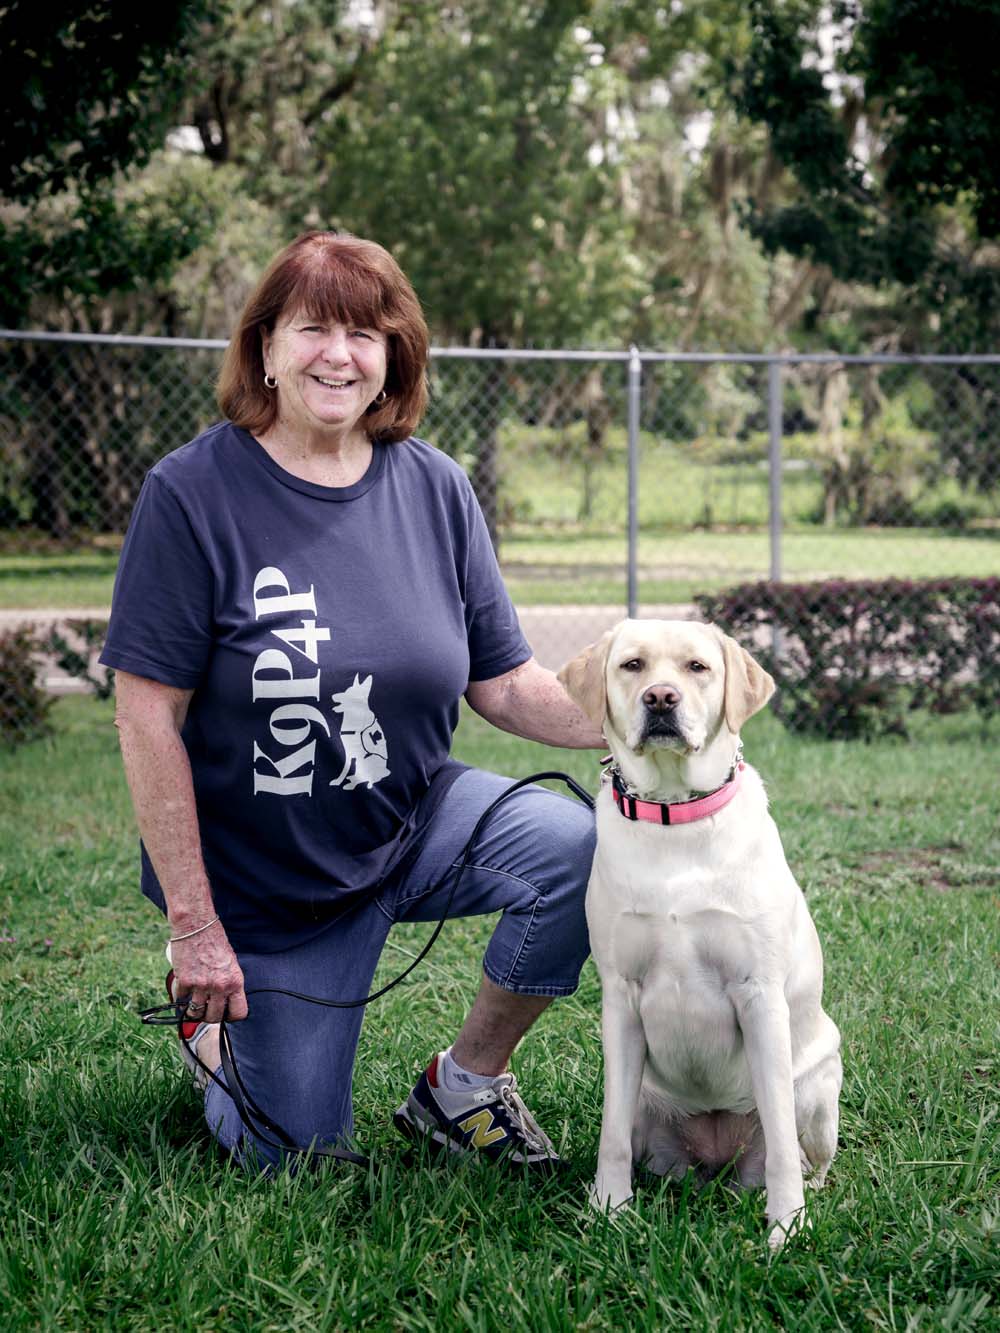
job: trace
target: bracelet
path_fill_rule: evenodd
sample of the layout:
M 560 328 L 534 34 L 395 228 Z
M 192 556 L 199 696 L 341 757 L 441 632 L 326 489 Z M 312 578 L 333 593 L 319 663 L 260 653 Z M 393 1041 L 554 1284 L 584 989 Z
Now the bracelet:
M 218 913 L 213 919 L 196 929 L 176 937 L 171 937 L 168 942 L 173 943 L 182 941 L 197 935 L 206 930 L 220 920 Z

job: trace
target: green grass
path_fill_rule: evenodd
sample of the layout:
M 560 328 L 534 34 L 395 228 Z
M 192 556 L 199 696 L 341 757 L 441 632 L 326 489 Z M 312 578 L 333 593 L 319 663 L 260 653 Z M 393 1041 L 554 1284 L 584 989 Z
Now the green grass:
M 765 442 L 762 455 L 743 461 L 717 462 L 697 455 L 697 445 L 665 444 L 644 433 L 640 438 L 638 486 L 638 514 L 641 527 L 689 528 L 698 524 L 767 525 L 769 512 L 769 482 Z M 500 472 L 503 500 L 520 521 L 576 526 L 584 516 L 584 470 L 579 455 L 567 457 L 558 448 L 558 439 L 535 430 L 519 440 L 502 441 Z M 612 432 L 612 445 L 591 471 L 591 498 L 585 522 L 594 527 L 619 522 L 627 506 L 627 451 L 624 433 Z M 783 474 L 783 504 L 786 517 L 792 522 L 807 521 L 822 510 L 822 483 L 815 469 L 795 464 Z M 716 442 L 733 452 L 740 447 L 736 441 Z
M 508 585 L 517 605 L 626 602 L 627 467 L 622 432 L 613 432 L 610 449 L 595 468 L 591 511 L 582 519 L 583 470 L 579 458 L 565 453 L 559 432 L 541 428 L 502 435 L 499 465 L 500 505 L 503 522 L 500 558 Z M 644 603 L 687 602 L 695 595 L 770 575 L 768 471 L 764 459 L 713 461 L 721 450 L 730 455 L 743 446 L 736 441 L 715 441 L 712 448 L 669 444 L 642 435 L 638 501 L 640 598 Z M 931 524 L 944 512 L 965 514 L 970 526 L 954 531 L 934 526 L 867 528 L 822 527 L 813 521 L 822 508 L 822 486 L 816 470 L 793 458 L 782 479 L 782 569 L 785 579 L 986 576 L 1000 575 L 1000 496 L 962 492 L 953 479 L 940 479 L 914 500 L 915 521 Z M 108 607 L 118 556 L 113 537 L 82 537 L 78 549 L 59 550 L 38 535 L 12 533 L 0 551 L 0 609 Z
M 782 540 L 782 577 L 790 581 L 836 578 L 887 578 L 986 577 L 1000 575 L 1000 532 L 983 531 L 960 536 L 927 529 L 830 530 L 814 528 L 787 531 Z M 505 540 L 500 553 L 506 582 L 516 605 L 625 602 L 626 541 L 623 534 L 600 536 L 555 534 L 540 536 L 519 530 Z M 638 547 L 640 601 L 647 604 L 688 601 L 696 594 L 769 577 L 770 557 L 767 532 L 678 531 L 674 533 L 640 532 Z
M 643 429 L 639 435 L 638 512 L 640 526 L 651 529 L 705 526 L 767 526 L 770 508 L 767 436 L 759 433 L 743 439 L 713 434 L 674 440 Z M 518 520 L 539 525 L 618 524 L 627 506 L 627 437 L 624 429 L 611 427 L 598 459 L 588 456 L 582 422 L 563 429 L 508 424 L 500 432 L 499 477 L 504 504 Z M 1000 519 L 1000 491 L 983 493 L 927 467 L 934 450 L 928 437 L 909 430 L 887 453 L 883 441 L 852 439 L 849 445 L 858 463 L 871 470 L 865 482 L 869 514 L 879 503 L 901 517 L 901 509 L 921 525 L 939 523 L 943 514 L 960 515 L 970 522 Z M 816 435 L 792 435 L 783 440 L 782 513 L 789 524 L 812 523 L 824 512 L 824 485 Z
M 852 530 L 801 528 L 785 532 L 782 545 L 782 566 L 785 579 L 876 578 L 986 577 L 1000 575 L 1000 530 L 979 530 L 960 535 L 929 529 L 900 528 Z M 625 603 L 626 540 L 622 531 L 599 534 L 531 531 L 517 524 L 502 541 L 501 560 L 507 585 L 516 605 Z M 690 601 L 693 595 L 768 576 L 770 557 L 767 531 L 711 531 L 641 532 L 638 546 L 640 599 L 647 604 Z M 0 555 L 0 609 L 109 607 L 118 554 L 107 550 L 87 553 Z
M 747 755 L 767 775 L 774 811 L 825 945 L 828 1009 L 843 1029 L 845 1064 L 841 1144 L 826 1190 L 810 1200 L 814 1230 L 769 1261 L 761 1197 L 644 1181 L 634 1211 L 614 1221 L 591 1216 L 583 1200 L 596 1155 L 600 1098 L 599 984 L 589 963 L 579 993 L 550 1010 L 514 1057 L 533 1109 L 572 1162 L 567 1179 L 533 1186 L 480 1167 L 412 1161 L 387 1118 L 432 1050 L 450 1038 L 475 988 L 488 922 L 451 923 L 425 966 L 368 1014 L 355 1084 L 358 1138 L 378 1163 L 373 1175 L 333 1166 L 268 1183 L 248 1179 L 213 1156 L 195 1096 L 180 1076 L 170 1033 L 138 1026 L 136 1007 L 160 1000 L 163 926 L 137 893 L 135 840 L 107 705 L 72 698 L 57 703 L 57 736 L 0 758 L 0 1183 L 0 1307 L 4 1329 L 269 1330 L 525 1330 L 996 1329 L 1000 1134 L 997 1116 L 999 842 L 991 770 L 998 740 L 973 716 L 917 722 L 911 743 L 845 744 L 790 739 L 768 715 L 746 728 Z M 556 763 L 595 785 L 594 755 L 556 753 L 503 736 L 466 717 L 456 746 L 462 757 L 518 776 Z M 382 974 L 397 972 L 429 927 L 394 931 Z
M 39 608 L 109 608 L 118 557 L 118 550 L 92 550 L 43 553 L 0 553 L 0 609 L 21 610 Z

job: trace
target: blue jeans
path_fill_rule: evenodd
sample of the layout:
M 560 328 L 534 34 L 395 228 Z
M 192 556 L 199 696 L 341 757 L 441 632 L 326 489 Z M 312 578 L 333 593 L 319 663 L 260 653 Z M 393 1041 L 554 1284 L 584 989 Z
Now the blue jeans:
M 450 918 L 502 912 L 483 959 L 484 974 L 499 987 L 522 994 L 560 996 L 574 992 L 589 946 L 583 902 L 594 848 L 594 815 L 580 802 L 537 786 L 521 789 L 490 816 L 450 906 Z M 458 778 L 442 802 L 412 864 L 375 896 L 308 942 L 281 953 L 238 953 L 248 993 L 259 987 L 274 987 L 345 1000 L 367 995 L 387 936 L 394 922 L 439 920 L 467 841 L 484 810 L 511 781 L 487 772 L 470 769 Z M 229 1027 L 238 1070 L 253 1099 L 301 1145 L 349 1140 L 353 1130 L 352 1073 L 364 1009 L 325 1009 L 280 995 L 250 995 L 250 1017 Z M 277 1163 L 281 1154 L 245 1129 L 228 1094 L 211 1082 L 205 1097 L 206 1118 L 220 1145 L 238 1158 L 265 1166 Z M 428 1056 L 449 1042 L 428 1034 Z

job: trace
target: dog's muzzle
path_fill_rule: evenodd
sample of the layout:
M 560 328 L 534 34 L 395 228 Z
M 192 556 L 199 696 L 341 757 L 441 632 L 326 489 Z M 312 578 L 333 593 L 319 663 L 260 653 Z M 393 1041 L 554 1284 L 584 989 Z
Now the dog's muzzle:
M 686 740 L 677 717 L 677 710 L 682 701 L 682 695 L 674 686 L 663 684 L 657 684 L 646 688 L 641 697 L 643 715 L 640 730 L 640 744 L 652 740 Z

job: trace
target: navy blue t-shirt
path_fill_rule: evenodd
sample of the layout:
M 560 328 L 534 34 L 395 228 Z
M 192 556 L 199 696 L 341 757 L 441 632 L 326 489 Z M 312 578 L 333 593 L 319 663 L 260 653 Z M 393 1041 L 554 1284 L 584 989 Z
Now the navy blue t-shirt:
M 234 945 L 276 951 L 308 938 L 342 910 L 346 895 L 372 892 L 418 839 L 434 808 L 461 767 L 448 760 L 461 697 L 470 680 L 493 679 L 531 656 L 500 574 L 482 515 L 464 471 L 439 451 L 417 439 L 375 447 L 369 469 L 352 487 L 328 488 L 297 478 L 278 466 L 249 433 L 224 421 L 157 463 L 144 482 L 122 549 L 103 664 L 193 692 L 182 736 L 190 757 L 204 858 L 218 911 Z M 143 851 L 142 890 L 163 907 L 162 891 Z

